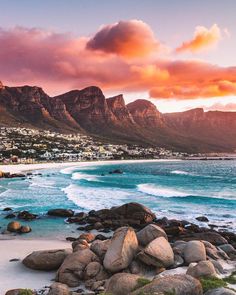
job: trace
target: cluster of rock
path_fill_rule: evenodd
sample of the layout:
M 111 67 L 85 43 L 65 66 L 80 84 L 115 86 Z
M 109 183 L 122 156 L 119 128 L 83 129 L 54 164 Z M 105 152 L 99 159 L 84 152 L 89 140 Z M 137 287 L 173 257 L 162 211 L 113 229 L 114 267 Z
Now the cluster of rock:
M 187 236 L 186 240 L 177 239 L 176 231 L 167 231 L 156 223 L 156 217 L 148 208 L 136 203 L 130 203 L 119 207 L 91 212 L 87 214 L 76 214 L 72 211 L 68 210 L 61 211 L 57 209 L 47 213 L 56 216 L 67 216 L 71 222 L 91 222 L 94 227 L 99 221 L 102 227 L 109 224 L 107 228 L 115 230 L 111 238 L 101 235 L 96 235 L 90 232 L 85 232 L 74 240 L 70 249 L 63 249 L 40 251 L 33 252 L 22 261 L 25 266 L 32 269 L 46 271 L 57 270 L 55 281 L 48 291 L 48 295 L 110 294 L 115 295 L 164 295 L 168 294 L 183 295 L 203 295 L 203 290 L 199 278 L 204 277 L 215 277 L 224 271 L 220 261 L 236 260 L 236 249 L 223 237 L 210 237 L 211 242 L 203 235 L 206 239 Z M 173 275 L 166 275 L 166 270 L 178 268 L 182 266 L 186 267 L 185 273 Z M 228 295 L 236 293 L 226 289 L 212 293 L 205 293 L 210 294 Z M 183 231 L 179 229 L 179 237 L 183 235 Z M 84 291 L 83 287 L 90 291 Z M 71 287 L 75 291 L 70 291 Z M 6 293 L 9 295 L 14 293 Z
M 13 173 L 0 171 L 0 178 L 25 178 L 26 176 L 25 174 L 21 173 Z

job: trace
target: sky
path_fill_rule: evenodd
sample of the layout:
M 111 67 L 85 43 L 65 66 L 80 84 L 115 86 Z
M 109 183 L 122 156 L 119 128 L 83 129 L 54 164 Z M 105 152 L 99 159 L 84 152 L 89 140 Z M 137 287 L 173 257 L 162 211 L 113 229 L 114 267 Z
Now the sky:
M 205 110 L 213 110 L 236 111 L 236 21 L 235 17 L 236 5 L 236 0 L 201 0 L 195 1 L 181 0 L 162 1 L 158 0 L 121 0 L 117 1 L 103 0 L 49 0 L 45 1 L 31 0 L 0 0 L 0 80 L 6 85 L 12 86 L 29 84 L 41 86 L 50 95 L 56 95 L 74 89 L 79 89 L 92 85 L 100 86 L 107 97 L 116 94 L 123 93 L 127 102 L 137 99 L 150 99 L 161 112 L 174 112 L 202 106 Z

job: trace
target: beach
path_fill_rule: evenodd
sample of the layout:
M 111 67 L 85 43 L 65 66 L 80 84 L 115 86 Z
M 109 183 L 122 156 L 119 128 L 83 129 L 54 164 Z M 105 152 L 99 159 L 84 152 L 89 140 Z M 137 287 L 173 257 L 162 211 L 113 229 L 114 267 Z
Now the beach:
M 41 250 L 62 249 L 71 247 L 70 243 L 65 241 L 55 240 L 11 240 L 0 240 L 0 274 L 1 278 L 0 289 L 0 295 L 5 294 L 6 290 L 17 288 L 26 288 L 39 289 L 45 286 L 48 286 L 52 284 L 52 281 L 55 277 L 55 271 L 46 272 L 31 270 L 25 267 L 21 262 L 26 256 L 34 251 Z M 19 259 L 19 261 L 10 262 L 11 259 Z

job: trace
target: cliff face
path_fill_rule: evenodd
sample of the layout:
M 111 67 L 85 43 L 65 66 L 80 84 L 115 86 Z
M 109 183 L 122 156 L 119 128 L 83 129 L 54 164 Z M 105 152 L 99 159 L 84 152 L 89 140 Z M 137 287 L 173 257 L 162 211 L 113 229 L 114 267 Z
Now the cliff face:
M 161 114 L 157 109 L 155 105 L 149 101 L 140 99 L 128 104 L 127 107 L 135 122 L 139 125 L 145 128 L 147 127 L 152 128 L 163 125 L 163 119 Z
M 126 105 L 123 96 L 119 95 L 106 99 L 101 90 L 97 87 L 93 86 L 80 90 L 74 90 L 55 97 L 49 97 L 41 88 L 28 86 L 18 87 L 4 87 L 0 83 L 0 124 L 8 126 L 21 126 L 34 127 L 46 129 L 52 129 L 61 132 L 84 132 L 107 140 L 111 142 L 144 144 L 161 146 L 177 150 L 194 152 L 217 151 L 232 151 L 236 150 L 236 113 L 226 112 L 206 112 L 202 109 L 194 109 L 189 111 L 177 113 L 163 114 L 159 112 L 154 104 L 146 100 L 137 100 Z

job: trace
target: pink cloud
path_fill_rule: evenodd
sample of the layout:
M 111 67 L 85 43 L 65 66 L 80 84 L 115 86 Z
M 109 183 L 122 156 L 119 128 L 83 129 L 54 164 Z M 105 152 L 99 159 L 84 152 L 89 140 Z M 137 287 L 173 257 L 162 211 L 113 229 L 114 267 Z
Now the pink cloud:
M 196 52 L 211 48 L 212 47 L 216 45 L 221 39 L 222 38 L 222 34 L 220 29 L 217 24 L 213 24 L 211 28 L 207 29 L 206 27 L 202 26 L 200 26 L 196 27 L 193 39 L 189 41 L 185 42 L 183 42 L 181 46 L 176 49 L 176 53 L 180 53 L 188 51 L 192 52 Z
M 99 50 L 106 53 L 114 53 L 128 58 L 133 57 L 140 57 L 148 55 L 154 51 L 157 50 L 160 45 L 158 41 L 155 38 L 153 33 L 151 29 L 147 24 L 142 21 L 138 20 L 131 20 L 129 21 L 121 21 L 117 23 L 110 25 L 106 25 L 99 31 L 89 40 L 87 44 L 87 48 L 91 50 Z

